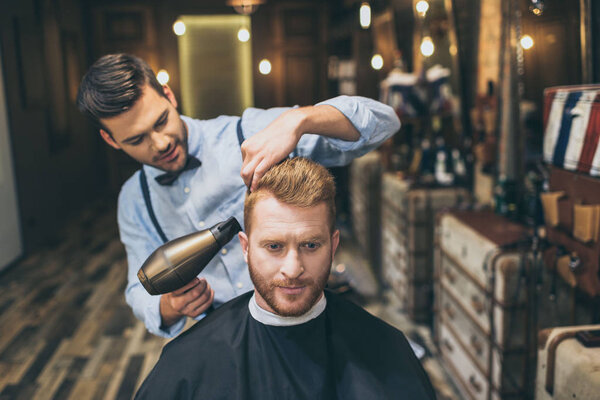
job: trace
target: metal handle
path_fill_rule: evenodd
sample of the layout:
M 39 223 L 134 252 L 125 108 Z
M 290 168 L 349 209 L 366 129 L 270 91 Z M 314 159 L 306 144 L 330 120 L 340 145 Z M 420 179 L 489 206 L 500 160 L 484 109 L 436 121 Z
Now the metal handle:
M 478 355 L 482 355 L 483 351 L 483 347 L 481 343 L 480 343 L 475 335 L 472 335 L 470 339 L 470 342 L 472 346 L 477 354 Z
M 455 313 L 452 309 L 450 305 L 451 304 L 446 303 L 444 306 L 444 308 L 448 316 L 451 320 L 454 320 L 455 314 Z
M 456 276 L 453 272 L 448 269 L 445 270 L 445 275 L 446 275 L 450 283 L 454 284 L 456 280 Z
M 451 352 L 455 351 L 454 350 L 454 348 L 447 339 L 443 339 L 442 344 Z
M 482 387 L 480 383 L 477 382 L 475 376 L 473 375 L 472 374 L 469 378 L 469 382 L 476 392 L 480 393 L 482 391 Z
M 476 312 L 478 314 L 482 314 L 485 310 L 485 306 L 483 302 L 475 295 L 473 295 L 471 299 L 471 304 L 473 308 Z

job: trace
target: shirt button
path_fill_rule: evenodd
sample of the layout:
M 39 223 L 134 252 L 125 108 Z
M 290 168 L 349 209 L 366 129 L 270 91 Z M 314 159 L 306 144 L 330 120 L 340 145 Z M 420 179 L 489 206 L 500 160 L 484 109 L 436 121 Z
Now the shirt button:
M 222 254 L 225 255 L 227 254 L 227 249 L 223 248 L 221 251 Z
M 204 221 L 199 221 L 198 225 L 200 226 L 198 227 L 202 227 L 206 224 L 205 223 Z
M 243 286 L 243 283 L 239 282 L 238 281 L 237 286 L 240 290 Z
M 190 188 L 189 187 L 185 187 L 184 190 L 185 193 L 189 193 L 190 192 Z

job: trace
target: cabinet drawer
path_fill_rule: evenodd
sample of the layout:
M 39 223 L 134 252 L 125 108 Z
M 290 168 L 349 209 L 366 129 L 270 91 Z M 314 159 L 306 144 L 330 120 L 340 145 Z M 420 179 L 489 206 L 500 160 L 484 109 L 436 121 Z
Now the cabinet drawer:
M 478 400 L 487 400 L 488 390 L 488 381 L 472 362 L 469 357 L 460 346 L 458 342 L 446 325 L 442 322 L 440 326 L 440 351 L 446 364 L 459 385 L 468 396 L 470 398 Z
M 445 290 L 455 299 L 466 313 L 486 335 L 491 336 L 490 323 L 490 309 L 494 307 L 494 340 L 504 350 L 523 348 L 527 342 L 527 326 L 526 321 L 527 317 L 524 298 L 515 305 L 504 307 L 499 303 L 490 299 L 489 295 L 482 291 L 482 288 L 477 285 L 468 277 L 464 274 L 462 269 L 448 258 L 441 255 L 439 259 L 440 265 L 440 281 Z M 526 289 L 524 285 L 519 288 L 515 287 L 515 292 L 518 288 L 519 297 L 525 297 Z M 503 279 L 506 275 L 501 275 L 498 279 Z
M 474 361 L 482 372 L 487 375 L 489 372 L 489 348 L 490 344 L 489 339 L 481 330 L 465 313 L 461 307 L 456 303 L 454 298 L 442 287 L 440 298 L 440 305 L 441 309 L 439 311 L 445 324 L 449 326 L 471 355 Z

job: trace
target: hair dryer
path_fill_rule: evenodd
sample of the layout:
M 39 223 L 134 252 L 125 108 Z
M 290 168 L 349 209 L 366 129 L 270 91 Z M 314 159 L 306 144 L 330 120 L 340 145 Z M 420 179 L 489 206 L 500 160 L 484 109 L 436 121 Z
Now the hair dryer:
M 151 254 L 139 270 L 137 276 L 140 281 L 149 294 L 154 295 L 169 293 L 186 285 L 201 272 L 223 246 L 231 240 L 236 233 L 242 230 L 238 222 L 233 216 L 225 221 L 219 223 L 210 228 L 172 240 L 162 245 Z

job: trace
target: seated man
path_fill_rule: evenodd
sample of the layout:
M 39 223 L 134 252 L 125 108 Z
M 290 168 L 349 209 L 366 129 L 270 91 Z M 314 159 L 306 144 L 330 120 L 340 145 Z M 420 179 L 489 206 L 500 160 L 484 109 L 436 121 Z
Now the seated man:
M 140 399 L 414 399 L 434 399 L 435 395 L 427 376 L 401 332 L 356 306 L 324 290 L 335 251 L 339 242 L 339 231 L 334 229 L 335 213 L 335 185 L 332 177 L 325 168 L 304 158 L 293 158 L 275 166 L 263 176 L 255 190 L 246 196 L 244 214 L 246 233 L 240 232 L 239 237 L 255 290 L 229 301 L 186 332 L 165 346 L 160 359 L 135 396 Z

